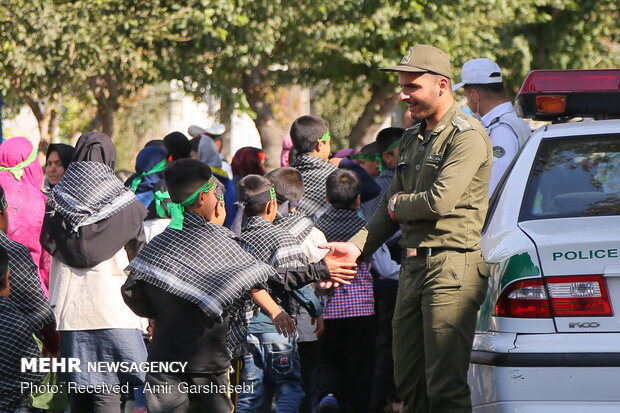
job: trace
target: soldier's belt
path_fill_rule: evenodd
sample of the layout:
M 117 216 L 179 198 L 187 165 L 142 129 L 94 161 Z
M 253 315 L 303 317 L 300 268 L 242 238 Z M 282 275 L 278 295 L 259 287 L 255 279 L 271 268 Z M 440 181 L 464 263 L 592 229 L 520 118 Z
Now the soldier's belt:
M 419 247 L 415 248 L 406 248 L 406 257 L 422 257 L 435 256 L 443 252 L 452 252 L 465 253 L 473 251 L 468 249 L 458 248 L 433 247 L 432 247 Z

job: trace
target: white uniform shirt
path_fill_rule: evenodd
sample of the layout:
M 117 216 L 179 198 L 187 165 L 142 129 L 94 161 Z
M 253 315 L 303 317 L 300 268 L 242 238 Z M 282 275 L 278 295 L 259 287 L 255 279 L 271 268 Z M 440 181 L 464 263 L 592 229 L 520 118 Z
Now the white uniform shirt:
M 516 115 L 513 105 L 509 102 L 506 102 L 497 106 L 480 118 L 483 125 L 487 130 L 493 150 L 493 159 L 492 170 L 489 189 L 489 197 L 492 195 L 499 181 L 517 153 L 521 145 L 520 142 L 525 141 L 531 132 L 528 124 Z M 501 121 L 495 121 L 501 117 Z

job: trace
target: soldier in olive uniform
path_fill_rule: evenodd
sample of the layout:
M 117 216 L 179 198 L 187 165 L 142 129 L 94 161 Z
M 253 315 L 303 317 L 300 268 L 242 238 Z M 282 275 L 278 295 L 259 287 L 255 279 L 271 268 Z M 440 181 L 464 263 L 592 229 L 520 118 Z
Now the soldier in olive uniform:
M 405 404 L 405 412 L 459 413 L 471 411 L 470 391 L 467 382 L 468 363 L 475 330 L 476 314 L 486 294 L 489 272 L 478 248 L 487 207 L 487 197 L 491 167 L 492 151 L 487 133 L 477 120 L 462 113 L 455 104 L 450 85 L 451 69 L 449 59 L 443 51 L 428 45 L 415 45 L 398 65 L 381 70 L 398 72 L 400 89 L 400 100 L 408 104 L 410 113 L 417 123 L 404 132 L 396 171 L 390 188 L 367 225 L 347 243 L 331 243 L 331 247 L 348 258 L 362 254 L 367 258 L 400 227 L 403 235 L 400 244 L 406 252 L 402 264 L 397 301 L 393 322 L 393 343 L 396 385 L 399 395 Z

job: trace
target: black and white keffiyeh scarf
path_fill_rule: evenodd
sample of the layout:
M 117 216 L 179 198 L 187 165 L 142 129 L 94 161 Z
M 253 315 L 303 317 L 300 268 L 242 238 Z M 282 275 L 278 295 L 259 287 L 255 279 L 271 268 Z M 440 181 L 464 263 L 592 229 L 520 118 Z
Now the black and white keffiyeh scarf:
M 253 310 L 249 303 L 251 289 L 264 284 L 268 278 L 278 277 L 275 269 L 258 261 L 239 246 L 237 238 L 231 231 L 224 227 L 208 223 L 204 218 L 194 213 L 186 212 L 182 232 L 169 227 L 148 243 L 126 269 L 131 277 L 153 285 L 199 306 L 209 318 L 221 321 L 226 314 L 230 315 L 230 330 L 227 338 L 229 350 L 236 356 L 240 344 L 245 341 L 247 324 Z
M 275 225 L 286 230 L 290 233 L 301 243 L 302 243 L 310 233 L 314 227 L 314 224 L 311 219 L 307 217 L 305 213 L 299 210 L 289 212 L 287 216 L 277 218 L 274 222 Z
M 6 250 L 9 259 L 10 281 L 10 300 L 32 325 L 34 331 L 38 331 L 54 322 L 54 317 L 52 309 L 42 290 L 40 280 L 36 266 L 27 247 L 10 239 L 3 231 L 0 231 L 0 246 Z
M 297 169 L 302 175 L 304 187 L 304 195 L 300 202 L 301 207 L 309 217 L 312 217 L 326 205 L 326 180 L 329 175 L 337 169 L 334 165 L 318 157 L 303 154 L 297 157 L 291 166 Z
M 255 216 L 246 218 L 241 234 L 241 240 L 246 244 L 242 247 L 259 260 L 268 264 L 275 268 L 293 268 L 307 266 L 309 261 L 300 246 L 300 242 L 289 232 L 285 229 L 272 223 L 261 217 Z M 268 285 L 271 295 L 285 310 L 289 315 L 296 314 L 299 309 L 298 303 L 290 300 L 290 295 L 284 291 L 282 278 L 278 275 L 278 278 L 270 278 Z
M 115 214 L 136 200 L 135 194 L 118 179 L 111 168 L 103 163 L 87 161 L 71 163 L 59 182 L 53 189 L 48 199 L 48 205 L 68 222 L 74 232 L 78 232 L 78 228 L 98 222 Z
M 39 384 L 43 378 L 43 373 L 26 370 L 22 371 L 21 358 L 40 358 L 40 353 L 32 334 L 36 331 L 31 324 L 29 319 L 20 311 L 12 299 L 0 297 L 0 412 L 6 412 L 23 411 L 19 408 L 28 408 L 31 403 L 29 391 L 23 391 L 22 383 Z
M 275 268 L 281 268 L 302 267 L 308 265 L 308 259 L 301 249 L 299 241 L 289 232 L 280 226 L 277 226 L 258 216 L 254 216 L 246 218 L 241 234 L 241 240 L 245 242 L 246 246 L 244 248 L 260 261 L 268 264 Z
M 342 242 L 347 241 L 361 229 L 365 225 L 366 221 L 361 217 L 359 215 L 357 210 L 334 209 L 331 205 L 322 216 L 317 219 L 315 226 L 323 232 L 328 242 Z

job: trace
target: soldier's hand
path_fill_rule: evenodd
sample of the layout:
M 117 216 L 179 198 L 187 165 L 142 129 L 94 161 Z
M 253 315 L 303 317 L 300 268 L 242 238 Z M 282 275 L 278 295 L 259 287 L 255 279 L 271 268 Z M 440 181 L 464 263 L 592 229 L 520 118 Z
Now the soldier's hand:
M 393 221 L 397 221 L 397 217 L 395 211 L 395 204 L 396 200 L 399 195 L 403 194 L 403 192 L 397 192 L 392 196 L 388 202 L 387 207 L 387 211 L 389 216 Z
M 319 248 L 325 248 L 331 250 L 324 259 L 327 266 L 330 272 L 330 279 L 319 283 L 321 288 L 326 288 L 337 287 L 341 284 L 350 284 L 350 280 L 354 279 L 356 272 L 356 261 L 362 253 L 353 243 L 347 242 L 333 242 L 324 245 L 320 245 Z

